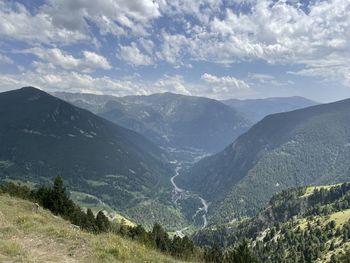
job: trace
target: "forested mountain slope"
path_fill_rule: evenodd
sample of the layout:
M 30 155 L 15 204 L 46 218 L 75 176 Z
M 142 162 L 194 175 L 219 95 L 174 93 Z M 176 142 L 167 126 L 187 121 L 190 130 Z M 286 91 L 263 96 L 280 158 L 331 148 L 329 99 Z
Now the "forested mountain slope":
M 228 248 L 243 239 L 247 239 L 255 254 L 260 261 L 265 263 L 320 262 L 348 262 L 350 254 L 350 183 L 313 187 L 304 187 L 285 190 L 273 196 L 265 208 L 252 218 L 223 225 L 209 227 L 199 232 L 193 237 L 198 244 L 205 245 L 220 244 L 220 246 Z
M 226 222 L 245 216 L 252 216 L 262 207 L 266 204 L 273 194 L 287 188 L 295 186 L 325 184 L 342 182 L 350 180 L 350 165 L 348 161 L 350 156 L 350 100 L 344 100 L 338 102 L 315 106 L 290 112 L 270 115 L 252 127 L 249 131 L 242 135 L 232 144 L 223 151 L 215 155 L 204 159 L 199 162 L 179 179 L 179 185 L 189 187 L 194 191 L 204 195 L 212 204 L 210 208 L 211 222 L 221 221 Z
M 169 179 L 171 175 L 164 152 L 139 134 L 116 125 L 85 110 L 76 107 L 35 88 L 27 87 L 21 89 L 0 94 L 0 179 L 5 180 L 13 180 L 30 181 L 36 183 L 43 183 L 51 181 L 54 176 L 61 175 L 69 185 L 69 189 L 80 192 L 84 192 L 97 196 L 104 202 L 133 218 L 138 222 L 151 223 L 157 220 L 169 223 L 175 217 L 181 220 L 171 204 L 170 198 L 171 185 Z

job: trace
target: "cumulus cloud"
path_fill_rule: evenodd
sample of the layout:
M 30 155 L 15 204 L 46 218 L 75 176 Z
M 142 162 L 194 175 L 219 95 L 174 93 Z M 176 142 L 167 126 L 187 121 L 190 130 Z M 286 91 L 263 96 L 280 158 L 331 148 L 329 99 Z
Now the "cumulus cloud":
M 112 68 L 110 64 L 106 58 L 100 55 L 90 51 L 83 51 L 83 58 L 77 58 L 72 55 L 57 48 L 46 49 L 40 48 L 32 48 L 21 52 L 26 53 L 30 53 L 35 55 L 43 61 L 49 63 L 47 64 L 58 66 L 64 69 L 69 69 L 80 70 L 86 72 L 90 72 L 97 69 L 103 69 L 107 70 Z
M 58 91 L 79 92 L 101 94 L 107 94 L 116 96 L 137 95 L 147 95 L 155 93 L 170 92 L 186 95 L 201 96 L 217 99 L 223 99 L 231 97 L 234 95 L 239 96 L 249 94 L 250 89 L 246 90 L 237 89 L 233 91 L 224 86 L 214 85 L 208 83 L 200 84 L 187 81 L 182 75 L 165 75 L 154 81 L 149 81 L 143 80 L 137 77 L 127 79 L 125 78 L 118 79 L 106 76 L 99 77 L 95 77 L 89 74 L 81 73 L 75 71 L 59 70 L 52 65 L 50 66 L 46 64 L 38 63 L 38 68 L 34 71 L 28 70 L 18 74 L 4 74 L 0 75 L 0 83 L 1 91 L 9 90 L 29 85 L 37 87 L 49 92 Z
M 136 34 L 145 34 L 145 27 L 147 26 L 148 22 L 160 16 L 159 6 L 156 1 L 148 0 L 103 0 L 97 1 L 83 0 L 79 1 L 63 0 L 58 1 L 54 0 L 49 0 L 42 9 L 42 12 L 49 14 L 52 18 L 55 25 L 73 30 L 84 30 L 89 27 L 86 21 L 90 21 L 96 24 L 99 28 L 102 34 L 110 33 L 114 35 L 124 35 L 126 30 Z
M 140 95 L 145 93 L 141 86 L 137 86 L 137 84 L 130 81 L 116 80 L 109 77 L 94 77 L 89 74 L 74 72 L 76 71 L 65 71 L 47 70 L 46 72 L 42 71 L 38 74 L 33 71 L 27 71 L 20 74 L 4 74 L 0 75 L 0 83 L 2 91 L 30 85 L 40 88 L 46 91 L 58 91 L 79 92 L 101 94 L 109 94 L 119 96 L 138 94 Z
M 248 84 L 245 82 L 234 77 L 230 76 L 226 76 L 220 77 L 206 73 L 201 76 L 202 81 L 203 80 L 209 84 L 214 85 L 227 89 L 237 89 L 239 90 L 244 89 L 248 89 L 250 88 Z
M 63 0 L 47 0 L 45 4 L 33 12 L 29 12 L 24 5 L 5 1 L 0 3 L 0 35 L 12 39 L 50 44 L 55 43 L 61 43 L 68 44 L 78 42 L 84 40 L 92 39 L 92 33 L 88 22 L 95 24 L 102 34 L 123 35 L 130 32 L 134 35 L 146 35 L 147 33 L 145 29 L 150 21 L 160 16 L 159 6 L 156 1 L 148 0 L 105 0 L 97 1 L 83 0 L 79 1 Z
M 22 5 L 17 3 L 13 4 L 5 1 L 0 3 L 0 36 L 10 39 L 14 39 L 34 43 L 38 42 L 43 43 L 64 43 L 66 44 L 89 39 L 89 37 L 81 31 L 68 29 L 63 27 L 56 27 L 53 23 L 52 18 L 48 14 L 42 13 L 32 14 Z
M 72 76 L 66 72 L 66 78 L 75 79 L 82 75 L 85 83 L 108 85 L 101 76 L 97 82 L 92 73 L 98 69 L 112 69 L 111 63 L 104 57 L 113 53 L 128 66 L 146 66 L 164 62 L 176 68 L 203 62 L 212 63 L 219 67 L 229 67 L 234 63 L 240 62 L 253 63 L 257 61 L 272 65 L 297 66 L 298 70 L 290 71 L 292 75 L 337 81 L 345 86 L 350 86 L 349 75 L 350 41 L 350 2 L 346 0 L 312 1 L 258 0 L 200 0 L 196 1 L 180 0 L 103 0 L 99 1 L 81 0 L 77 1 L 65 0 L 44 0 L 43 3 L 30 10 L 15 1 L 0 1 L 0 36 L 3 41 L 19 41 L 38 58 L 33 63 L 38 74 L 44 72 L 46 67 L 52 70 L 72 70 L 81 75 Z M 247 92 L 256 83 L 263 85 L 288 85 L 288 81 L 282 81 L 260 75 L 249 75 L 243 81 L 230 76 L 217 77 L 206 70 L 199 73 L 198 86 L 187 82 L 177 72 L 159 78 L 157 82 L 147 87 L 138 83 L 135 92 L 143 93 L 146 88 L 153 91 L 155 86 L 158 90 L 171 89 L 186 94 L 210 94 L 210 96 L 225 96 L 231 92 Z M 12 62 L 10 57 L 0 57 L 2 63 Z M 82 46 L 81 52 L 69 53 L 62 50 L 78 50 Z M 70 49 L 65 47 L 85 43 L 77 48 Z M 96 47 L 95 52 L 85 50 L 92 46 Z M 94 81 L 87 81 L 89 75 Z M 113 62 L 114 57 L 109 60 Z
M 184 59 L 200 60 L 228 64 L 244 61 L 262 60 L 272 64 L 297 65 L 304 65 L 309 71 L 324 58 L 332 55 L 341 53 L 343 57 L 350 58 L 350 2 L 346 0 L 314 1 L 309 3 L 307 8 L 298 2 L 261 0 L 259 1 L 245 1 L 250 3 L 250 11 L 245 13 L 235 11 L 229 8 L 222 8 L 223 13 L 218 15 L 213 11 L 213 16 L 205 23 L 197 23 L 185 34 L 163 32 L 161 48 L 158 53 L 158 57 L 170 63 L 179 63 Z M 346 81 L 345 74 L 338 74 L 342 79 Z M 331 74 L 337 68 L 328 68 Z M 338 59 L 338 63 L 345 62 Z M 327 67 L 321 70 L 326 71 Z
M 120 46 L 119 54 L 117 54 L 117 58 L 118 57 L 126 62 L 135 66 L 150 65 L 153 63 L 151 58 L 147 55 L 142 53 L 137 46 L 135 42 L 134 42 L 129 46 Z
M 111 69 L 111 66 L 106 58 L 100 55 L 90 51 L 83 51 L 84 59 L 85 60 L 84 63 L 85 64 L 89 67 L 95 68 L 110 69 Z

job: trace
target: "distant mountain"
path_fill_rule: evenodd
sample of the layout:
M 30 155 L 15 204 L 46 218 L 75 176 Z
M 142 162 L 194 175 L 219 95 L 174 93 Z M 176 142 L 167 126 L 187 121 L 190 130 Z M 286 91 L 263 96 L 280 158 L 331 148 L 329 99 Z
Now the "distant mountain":
M 61 175 L 69 185 L 69 189 L 78 192 L 85 192 L 96 196 L 113 207 L 133 218 L 138 222 L 149 223 L 156 221 L 170 222 L 176 215 L 170 200 L 171 185 L 170 178 L 172 172 L 168 166 L 166 157 L 162 150 L 142 136 L 133 131 L 121 127 L 93 114 L 86 110 L 81 109 L 32 87 L 28 87 L 8 92 L 0 93 L 0 179 L 11 180 L 26 180 L 37 183 L 43 183 L 51 181 L 54 176 Z
M 251 121 L 255 122 L 259 121 L 264 117 L 271 114 L 290 111 L 307 107 L 315 105 L 319 103 L 302 97 L 294 96 L 296 97 L 280 97 L 261 99 L 248 99 L 246 100 L 232 99 L 221 101 L 225 104 L 245 114 Z
M 157 94 L 146 96 L 129 96 L 120 98 L 116 97 L 84 94 L 55 93 L 55 95 L 75 105 L 89 110 L 113 122 L 140 133 L 162 147 L 187 148 L 193 148 L 202 149 L 209 152 L 216 152 L 221 150 L 251 126 L 252 123 L 235 110 L 224 104 L 218 101 L 206 98 L 187 96 L 169 93 Z
M 227 222 L 247 215 L 252 216 L 262 207 L 266 204 L 273 194 L 289 187 L 306 185 L 329 184 L 350 180 L 350 99 L 342 101 L 315 106 L 290 112 L 269 115 L 252 127 L 249 131 L 242 135 L 232 144 L 223 151 L 210 157 L 204 158 L 177 180 L 180 187 L 186 187 L 204 196 L 207 201 L 212 202 L 209 210 L 211 222 Z

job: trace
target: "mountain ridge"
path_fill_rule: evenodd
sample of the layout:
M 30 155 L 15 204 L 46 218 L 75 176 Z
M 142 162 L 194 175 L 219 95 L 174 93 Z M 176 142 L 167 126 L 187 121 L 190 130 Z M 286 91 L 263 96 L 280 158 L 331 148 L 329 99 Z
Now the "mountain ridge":
M 167 92 L 149 95 L 117 97 L 112 98 L 107 96 L 76 94 L 64 94 L 56 93 L 54 94 L 78 106 L 87 108 L 93 111 L 97 114 L 118 124 L 136 131 L 140 133 L 162 147 L 191 148 L 198 148 L 210 152 L 216 152 L 222 149 L 226 146 L 234 139 L 250 127 L 251 123 L 237 111 L 218 101 L 202 97 L 181 95 Z M 105 105 L 101 107 L 95 105 L 94 99 Z M 85 102 L 90 99 L 92 102 L 90 106 Z
M 2 124 L 0 128 L 0 179 L 30 181 L 37 183 L 44 184 L 57 175 L 63 176 L 72 191 L 82 191 L 96 196 L 114 208 L 132 218 L 137 217 L 137 222 L 151 225 L 155 219 L 169 223 L 174 216 L 179 219 L 176 224 L 184 223 L 181 216 L 171 203 L 170 198 L 171 187 L 170 178 L 172 171 L 169 166 L 166 154 L 158 147 L 142 136 L 135 132 L 119 126 L 88 111 L 74 106 L 35 88 L 29 87 L 0 94 L 0 120 Z
M 285 113 L 280 113 L 269 115 L 252 127 L 249 131 L 242 135 L 232 144 L 223 151 L 213 156 L 205 158 L 192 167 L 185 175 L 179 177 L 179 186 L 190 186 L 190 189 L 203 195 L 215 204 L 211 207 L 212 221 L 227 218 L 223 220 L 231 220 L 236 217 L 254 214 L 268 200 L 272 193 L 287 187 L 317 183 L 330 183 L 341 182 L 348 179 L 346 164 L 339 163 L 339 160 L 346 159 L 350 152 L 345 146 L 350 142 L 349 126 L 350 118 L 347 113 L 350 108 L 350 99 L 328 104 L 318 105 Z M 339 168 L 333 165 L 333 155 L 337 153 Z M 330 174 L 336 174 L 334 178 L 330 178 Z
M 243 100 L 235 99 L 223 100 L 222 102 L 231 107 L 245 114 L 248 118 L 254 122 L 257 122 L 261 120 L 266 116 L 275 113 L 286 112 L 319 104 L 318 102 L 299 96 L 294 96 L 290 97 L 274 97 L 259 99 L 247 99 Z

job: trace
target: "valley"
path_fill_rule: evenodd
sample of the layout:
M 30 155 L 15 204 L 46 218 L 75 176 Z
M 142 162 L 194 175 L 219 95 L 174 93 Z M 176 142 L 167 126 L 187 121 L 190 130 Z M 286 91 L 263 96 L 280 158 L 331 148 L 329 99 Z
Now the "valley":
M 350 263 L 350 0 L 54 0 L 0 0 L 0 263 L 315 263 Z
M 167 150 L 171 156 L 180 159 L 170 161 L 170 163 L 174 165 L 174 175 L 170 179 L 173 188 L 171 197 L 173 202 L 176 206 L 181 207 L 181 201 L 186 200 L 200 200 L 200 205 L 198 208 L 194 207 L 194 210 L 188 212 L 193 214 L 192 217 L 193 222 L 189 222 L 191 225 L 184 228 L 176 231 L 176 234 L 180 236 L 185 236 L 184 232 L 189 229 L 193 228 L 195 221 L 197 217 L 201 217 L 203 221 L 198 227 L 204 229 L 207 225 L 207 219 L 208 207 L 209 205 L 206 200 L 197 194 L 195 194 L 188 190 L 184 189 L 178 187 L 176 183 L 176 178 L 179 176 L 183 169 L 186 169 L 195 163 L 209 154 L 197 149 L 176 149 L 172 148 Z
M 140 119 L 138 114 L 151 111 L 160 118 L 150 126 L 141 135 L 119 119 L 105 119 L 103 114 L 95 114 L 32 87 L 25 88 L 0 94 L 0 119 L 2 123 L 0 130 L 0 177 L 4 191 L 18 197 L 38 198 L 42 205 L 50 207 L 50 202 L 44 203 L 40 190 L 33 196 L 38 187 L 50 186 L 52 179 L 61 173 L 69 191 L 69 198 L 83 209 L 75 208 L 77 214 L 88 213 L 90 217 L 101 213 L 117 227 L 116 235 L 126 235 L 134 239 L 141 235 L 143 242 L 151 242 L 152 247 L 166 252 L 179 250 L 181 245 L 175 242 L 184 242 L 201 247 L 192 252 L 204 262 L 222 262 L 218 250 L 223 258 L 233 256 L 227 248 L 254 247 L 255 252 L 248 250 L 247 254 L 266 261 L 269 257 L 265 250 L 277 252 L 271 263 L 277 263 L 286 256 L 272 242 L 282 236 L 280 242 L 288 246 L 290 253 L 304 253 L 308 247 L 295 249 L 290 247 L 289 240 L 280 226 L 297 236 L 308 235 L 314 239 L 313 226 L 328 233 L 328 242 L 322 239 L 323 245 L 314 257 L 335 258 L 348 248 L 347 233 L 343 234 L 343 241 L 339 240 L 339 231 L 347 231 L 349 214 L 348 185 L 343 183 L 349 181 L 347 160 L 349 156 L 349 100 L 303 108 L 297 110 L 269 115 L 250 127 L 246 127 L 238 132 L 212 133 L 208 127 L 218 125 L 223 129 L 230 129 L 225 122 L 232 121 L 232 111 L 215 101 L 169 94 L 160 94 L 122 99 L 127 107 L 127 116 L 144 125 L 148 122 Z M 211 140 L 212 136 L 230 138 L 231 143 L 222 149 L 209 143 L 200 148 L 195 147 L 199 141 L 191 142 L 197 133 L 187 133 L 195 122 L 204 122 L 196 125 L 202 129 L 209 129 L 201 133 L 201 140 Z M 107 105 L 115 110 L 116 97 L 90 96 L 82 95 L 86 109 L 97 111 Z M 63 213 L 62 216 L 91 230 L 89 223 L 72 218 Z M 195 111 L 195 115 L 183 120 L 185 114 L 183 107 L 188 111 Z M 333 221 L 340 226 L 338 232 L 329 229 Z M 210 125 L 204 121 L 208 111 L 212 111 Z M 158 235 L 163 236 L 160 243 L 148 239 Z M 155 139 L 159 135 L 170 140 L 165 143 Z M 170 139 L 175 133 L 173 128 L 179 126 L 175 138 Z M 71 99 L 81 95 L 64 94 Z M 215 138 L 213 142 L 225 143 L 221 139 Z M 324 249 L 332 249 L 336 252 L 328 253 Z M 226 117 L 217 119 L 223 112 Z M 22 104 L 21 109 L 16 108 L 16 104 Z

